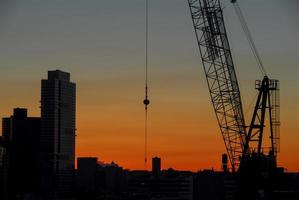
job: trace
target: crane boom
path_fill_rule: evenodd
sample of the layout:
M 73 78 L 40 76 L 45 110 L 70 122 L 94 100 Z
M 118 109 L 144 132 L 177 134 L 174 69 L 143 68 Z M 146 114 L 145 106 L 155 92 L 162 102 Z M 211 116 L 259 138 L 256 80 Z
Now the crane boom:
M 233 171 L 237 169 L 240 163 L 240 158 L 242 155 L 246 138 L 246 129 L 239 87 L 230 48 L 225 26 L 222 8 L 219 0 L 188 0 L 192 19 L 196 35 L 202 61 L 210 94 L 211 99 L 216 116 L 226 148 Z

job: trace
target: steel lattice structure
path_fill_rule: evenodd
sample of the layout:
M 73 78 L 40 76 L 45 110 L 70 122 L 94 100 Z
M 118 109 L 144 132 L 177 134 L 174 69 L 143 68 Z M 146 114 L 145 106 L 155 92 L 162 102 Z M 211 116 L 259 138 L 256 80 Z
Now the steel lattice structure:
M 277 155 L 279 151 L 279 138 L 280 140 L 279 131 L 280 124 L 279 107 L 279 80 L 269 79 L 266 75 L 263 80 L 256 80 L 256 88 L 259 92 L 251 121 L 247 135 L 246 142 L 244 148 L 243 157 L 248 156 L 255 154 L 261 155 L 262 154 L 269 155 L 276 159 Z M 263 138 L 265 137 L 266 117 L 268 113 L 268 118 L 269 128 L 270 128 L 268 137 L 270 138 L 270 142 L 269 146 L 263 145 Z
M 222 134 L 233 171 L 234 171 L 238 168 L 243 151 L 246 138 L 246 129 L 238 81 L 236 75 L 224 22 L 223 12 L 219 0 L 188 0 L 189 5 L 200 52 L 212 103 L 214 108 L 220 129 Z

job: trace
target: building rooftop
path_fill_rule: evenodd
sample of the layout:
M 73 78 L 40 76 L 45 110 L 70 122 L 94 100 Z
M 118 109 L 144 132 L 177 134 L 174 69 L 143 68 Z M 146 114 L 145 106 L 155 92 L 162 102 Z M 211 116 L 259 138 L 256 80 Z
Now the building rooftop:
M 57 80 L 70 81 L 70 73 L 61 71 L 62 70 L 55 70 L 51 71 L 48 71 L 48 80 Z

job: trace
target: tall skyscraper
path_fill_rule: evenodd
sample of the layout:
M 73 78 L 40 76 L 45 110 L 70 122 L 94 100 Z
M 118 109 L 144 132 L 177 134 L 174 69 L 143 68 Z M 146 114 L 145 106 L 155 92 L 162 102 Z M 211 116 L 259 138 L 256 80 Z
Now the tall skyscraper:
M 59 70 L 57 70 L 48 72 L 48 79 L 41 81 L 41 135 L 40 139 L 41 147 L 41 160 L 42 176 L 41 183 L 44 193 L 52 192 L 50 195 L 61 196 L 68 196 L 72 190 L 74 173 L 75 157 L 75 124 L 76 102 L 76 87 L 75 83 L 70 82 L 70 74 Z

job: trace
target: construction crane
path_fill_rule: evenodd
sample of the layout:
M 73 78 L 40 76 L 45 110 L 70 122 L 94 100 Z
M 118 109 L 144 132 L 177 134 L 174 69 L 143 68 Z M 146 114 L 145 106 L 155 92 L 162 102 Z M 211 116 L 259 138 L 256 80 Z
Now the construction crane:
M 210 94 L 211 100 L 225 145 L 232 171 L 246 171 L 251 170 L 249 166 L 255 165 L 260 166 L 271 166 L 276 167 L 276 159 L 279 148 L 279 84 L 278 80 L 269 79 L 260 57 L 256 48 L 241 10 L 236 0 L 231 1 L 233 4 L 251 48 L 253 54 L 264 77 L 263 80 L 256 81 L 256 89 L 259 91 L 252 118 L 249 126 L 246 125 L 238 81 L 237 77 L 224 21 L 223 11 L 220 0 L 188 0 L 192 19 L 207 82 Z M 269 129 L 269 142 L 265 142 L 265 131 L 266 127 Z M 260 172 L 265 169 L 261 167 Z M 265 126 L 268 121 L 269 126 Z M 267 113 L 269 118 L 266 119 Z

